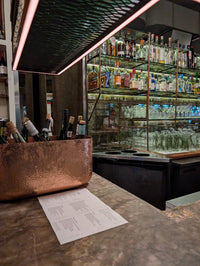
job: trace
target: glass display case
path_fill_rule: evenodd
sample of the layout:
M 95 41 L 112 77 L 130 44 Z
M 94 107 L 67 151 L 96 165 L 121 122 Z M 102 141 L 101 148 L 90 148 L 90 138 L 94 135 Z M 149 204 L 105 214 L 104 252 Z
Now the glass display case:
M 166 154 L 196 150 L 200 150 L 200 133 L 199 129 L 200 115 L 200 56 L 193 51 L 192 47 L 180 44 L 178 40 L 166 39 L 162 36 L 158 37 L 153 34 L 147 34 L 126 28 L 114 36 L 105 43 L 98 49 L 88 56 L 87 62 L 88 78 L 88 135 L 93 137 L 94 150 L 114 149 L 125 148 L 131 148 Z

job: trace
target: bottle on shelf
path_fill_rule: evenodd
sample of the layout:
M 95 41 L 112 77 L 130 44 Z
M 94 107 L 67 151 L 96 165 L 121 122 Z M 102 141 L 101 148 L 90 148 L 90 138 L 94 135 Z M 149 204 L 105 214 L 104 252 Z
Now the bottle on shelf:
M 125 53 L 125 56 L 126 58 L 130 58 L 130 43 L 126 32 L 125 37 L 124 43 L 125 41 L 124 45 Z
M 185 90 L 185 82 L 183 78 L 183 74 L 182 74 L 178 76 L 178 92 L 182 92 L 181 93 L 183 92 L 184 94 Z
M 80 120 L 79 124 L 78 133 L 78 138 L 84 138 L 86 134 L 86 124 L 85 120 Z
M 173 52 L 172 43 L 172 39 L 173 38 L 169 37 L 168 42 L 168 61 L 171 66 L 173 63 Z
M 174 92 L 173 83 L 173 79 L 172 75 L 169 75 L 168 79 L 167 77 L 167 91 L 172 92 Z
M 108 55 L 112 56 L 116 56 L 116 40 L 115 36 L 113 36 L 109 39 L 108 48 Z
M 141 68 L 140 77 L 140 78 L 142 86 L 142 90 L 147 90 L 147 73 L 145 73 Z
M 130 89 L 137 90 L 138 90 L 139 84 L 139 82 L 136 76 L 136 71 L 137 70 L 133 69 L 130 81 Z
M 107 53 L 107 42 L 104 42 L 101 46 L 101 53 L 102 55 L 106 55 Z
M 110 71 L 109 83 L 109 87 L 112 88 L 114 88 L 115 84 L 115 78 L 114 71 L 112 68 Z
M 116 69 L 114 75 L 114 87 L 116 88 L 120 88 L 122 84 L 121 81 L 121 73 L 119 69 L 119 61 L 116 61 Z
M 47 141 L 39 132 L 31 121 L 28 117 L 25 117 L 24 120 L 24 124 L 26 128 L 27 129 L 30 136 L 33 137 L 34 140 L 37 141 Z
M 139 48 L 136 53 L 136 59 L 141 60 L 145 60 L 146 56 L 146 52 L 144 46 L 144 40 L 142 39 L 140 40 L 140 44 Z
M 71 139 L 72 138 L 73 130 L 73 126 L 75 117 L 74 116 L 70 116 L 69 119 L 68 127 L 67 134 L 67 139 Z
M 190 76 L 188 76 L 185 86 L 185 89 L 187 93 L 191 94 L 192 92 L 192 84 Z
M 155 91 L 156 91 L 156 80 L 153 73 L 152 73 L 149 81 L 149 85 L 150 89 L 152 92 Z
M 183 68 L 187 68 L 187 52 L 186 47 L 184 44 L 182 47 L 182 63 L 181 67 Z
M 117 41 L 117 48 L 118 46 L 117 51 L 117 56 L 122 57 L 124 57 L 125 53 L 124 52 L 125 48 L 124 50 L 124 40 L 122 36 L 122 31 L 120 31 L 119 35 L 119 39 Z
M 155 62 L 159 63 L 160 57 L 160 53 L 159 38 L 157 34 L 155 37 L 155 52 L 156 50 Z
M 4 76 L 3 77 L 7 76 L 7 64 L 4 57 L 4 53 L 2 50 L 0 53 L 1 60 L 0 58 L 0 76 Z
M 129 53 L 130 53 L 130 58 L 135 59 L 136 55 L 136 44 L 134 38 L 134 36 L 132 36 L 132 40 L 131 38 Z
M 156 55 L 156 51 L 154 43 L 154 34 L 151 34 L 150 49 L 149 53 L 150 55 L 149 54 L 150 60 L 150 62 L 155 62 Z
M 68 121 L 69 119 L 69 111 L 68 109 L 64 109 L 63 120 L 61 129 L 59 139 L 61 140 L 65 140 L 67 137 Z
M 159 52 L 160 50 L 159 55 L 159 63 L 164 64 L 165 62 L 165 51 L 164 40 L 164 36 L 161 36 L 160 39 L 160 47 Z
M 123 76 L 124 80 L 123 84 L 125 88 L 129 88 L 130 80 L 130 75 L 126 67 L 124 70 Z
M 83 120 L 83 116 L 81 115 L 79 115 L 78 118 L 76 129 L 76 139 L 78 137 L 79 127 L 80 121 Z
M 16 143 L 26 143 L 26 142 L 17 129 L 14 125 L 12 121 L 8 121 L 6 124 L 7 127 L 11 133 Z
M 165 43 L 165 49 L 164 47 L 165 51 L 164 64 L 169 64 L 169 49 L 167 45 L 167 43 Z
M 95 68 L 93 65 L 92 70 L 89 74 L 88 77 L 88 90 L 92 90 L 97 88 L 98 86 L 98 76 L 96 70 L 95 72 Z
M 162 74 L 160 79 L 159 82 L 160 86 L 158 87 L 160 87 L 160 91 L 167 91 L 167 84 L 164 74 Z

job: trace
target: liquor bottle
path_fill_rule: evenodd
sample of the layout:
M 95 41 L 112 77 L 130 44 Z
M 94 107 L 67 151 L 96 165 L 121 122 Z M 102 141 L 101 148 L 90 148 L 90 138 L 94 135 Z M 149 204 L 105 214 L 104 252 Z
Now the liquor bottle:
M 7 64 L 4 58 L 4 55 L 2 50 L 1 52 L 0 67 L 0 76 L 7 76 Z
M 86 133 L 86 122 L 84 120 L 80 120 L 79 125 L 78 134 L 78 138 L 84 138 Z
M 21 131 L 21 134 L 25 141 L 28 142 L 28 131 L 26 127 L 25 126 L 24 124 L 23 127 Z M 24 123 L 26 121 L 25 119 Z
M 110 72 L 109 85 L 110 88 L 114 88 L 115 80 L 114 82 L 115 79 L 114 74 L 114 70 L 111 70 Z
M 165 49 L 164 47 L 165 51 L 165 56 L 164 60 L 165 62 L 163 63 L 168 64 L 169 64 L 169 49 L 167 45 L 167 43 L 165 43 Z
M 49 135 L 49 130 L 51 121 L 50 118 L 51 118 L 50 114 L 47 114 L 43 129 L 42 130 L 42 137 L 48 141 L 50 140 Z
M 177 43 L 174 43 L 173 46 L 173 65 L 175 65 L 176 67 L 177 63 L 177 54 L 178 56 L 177 49 Z
M 155 62 L 159 63 L 160 57 L 160 49 L 158 41 L 158 37 L 159 38 L 157 34 L 155 37 L 155 49 L 156 53 Z
M 114 36 L 109 39 L 108 47 L 109 45 L 108 50 L 108 55 L 112 56 L 116 56 L 116 40 Z
M 195 89 L 195 94 L 200 94 L 200 84 L 198 79 L 196 76 Z
M 189 75 L 185 85 L 186 88 L 185 89 L 187 93 L 191 94 L 192 92 L 192 83 L 190 77 Z
M 124 57 L 125 53 L 124 52 L 125 48 L 124 50 L 124 40 L 122 36 L 122 32 L 120 31 L 119 39 L 118 39 L 117 43 L 118 49 L 117 47 L 118 52 L 117 50 L 117 56 L 122 57 Z
M 62 127 L 60 133 L 59 139 L 61 140 L 65 140 L 67 136 L 68 123 L 69 113 L 68 109 L 64 109 L 64 116 L 63 114 L 64 118 L 62 123 Z
M 182 54 L 183 52 L 182 57 L 182 68 L 187 68 L 187 51 L 185 45 L 183 45 L 182 48 Z
M 165 62 L 165 51 L 164 40 L 164 36 L 161 36 L 160 39 L 160 48 L 159 59 L 159 63 L 164 64 Z
M 168 53 L 168 58 L 169 64 L 171 64 L 172 66 L 173 62 L 173 52 L 172 43 L 172 39 L 173 38 L 169 37 L 168 42 L 168 50 L 169 48 Z
M 173 86 L 173 79 L 172 75 L 170 75 L 167 80 L 167 91 L 173 92 L 174 91 Z
M 21 135 L 17 129 L 11 121 L 10 121 L 6 123 L 7 128 L 8 128 L 12 135 L 16 143 L 24 143 L 26 142 Z
M 182 67 L 183 57 L 183 53 L 182 48 L 180 43 L 179 45 L 179 51 L 178 62 L 178 66 L 181 67 Z
M 70 116 L 69 119 L 69 123 L 67 133 L 67 139 L 71 139 L 72 138 L 73 130 L 73 126 L 75 117 L 74 116 Z
M 152 72 L 149 83 L 150 89 L 152 91 L 156 91 L 156 81 L 154 76 Z
M 76 139 L 78 137 L 79 127 L 80 121 L 84 118 L 82 117 L 84 116 L 80 115 L 79 114 L 76 128 Z
M 136 46 L 135 41 L 133 36 L 132 35 L 132 39 L 130 43 L 130 48 L 129 52 L 130 54 L 130 58 L 135 59 L 136 55 Z
M 101 46 L 101 53 L 102 55 L 106 55 L 107 53 L 107 42 L 104 42 Z
M 192 47 L 188 46 L 187 47 L 188 51 L 187 54 L 187 58 L 188 68 L 192 68 L 193 58 L 193 56 L 192 51 L 193 53 Z
M 146 54 L 144 46 L 144 40 L 142 39 L 140 40 L 140 44 L 139 48 L 136 53 L 136 58 L 139 60 L 145 60 Z
M 30 136 L 33 137 L 34 140 L 37 141 L 46 141 L 46 140 L 42 135 L 41 136 L 39 132 L 35 127 L 31 121 L 28 117 L 25 117 L 24 122 L 25 120 L 24 124 L 26 128 L 27 129 Z
M 158 87 L 160 87 L 160 91 L 167 91 L 167 84 L 166 80 L 164 76 L 164 75 L 163 73 L 159 81 L 160 86 Z
M 126 58 L 130 58 L 130 45 L 127 34 L 125 36 L 125 41 L 124 45 L 125 51 L 125 56 Z
M 124 80 L 124 86 L 125 88 L 129 88 L 130 80 L 130 75 L 126 67 L 123 74 Z
M 132 77 L 130 80 L 130 89 L 138 90 L 139 84 L 139 82 L 136 76 L 136 70 L 134 69 L 133 68 Z
M 154 40 L 154 34 L 151 34 L 150 47 L 149 56 L 150 62 L 154 62 L 155 60 L 155 55 Z
M 89 73 L 88 78 L 88 89 L 89 91 L 97 88 L 98 84 L 98 78 L 97 74 L 95 70 L 95 67 L 93 66 L 92 71 Z
M 142 85 L 142 90 L 147 90 L 147 75 L 141 68 L 140 78 Z
M 119 61 L 116 61 L 116 67 L 117 67 L 115 71 L 114 78 L 114 87 L 119 88 L 121 87 L 121 74 L 119 68 Z
M 7 131 L 6 120 L 0 120 L 0 144 L 8 144 L 7 137 Z

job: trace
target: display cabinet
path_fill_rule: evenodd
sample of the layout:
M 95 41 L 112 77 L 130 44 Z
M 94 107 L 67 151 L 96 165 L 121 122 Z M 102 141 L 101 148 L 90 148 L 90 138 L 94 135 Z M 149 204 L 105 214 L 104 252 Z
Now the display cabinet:
M 101 150 L 113 148 L 131 148 L 144 150 L 169 155 L 176 153 L 200 150 L 200 135 L 199 131 L 200 113 L 200 77 L 199 56 L 192 54 L 193 58 L 189 63 L 191 50 L 180 49 L 179 41 L 169 39 L 169 44 L 165 45 L 161 37 L 160 45 L 156 40 L 152 41 L 152 35 L 134 31 L 129 29 L 124 29 L 124 52 L 123 56 L 115 51 L 115 55 L 112 55 L 112 38 L 99 49 L 90 54 L 87 61 L 88 77 L 88 127 L 89 135 L 93 137 L 94 150 Z M 117 130 L 107 129 L 104 128 L 104 119 L 109 117 L 109 113 L 113 108 L 116 112 Z M 132 42 L 134 46 L 134 56 L 130 52 L 126 56 L 126 41 L 127 35 L 132 38 Z M 160 50 L 164 55 L 163 59 L 155 60 L 152 55 L 153 50 L 158 46 Z M 121 32 L 115 39 L 116 50 L 120 42 Z M 121 85 L 117 84 L 117 75 L 121 76 Z

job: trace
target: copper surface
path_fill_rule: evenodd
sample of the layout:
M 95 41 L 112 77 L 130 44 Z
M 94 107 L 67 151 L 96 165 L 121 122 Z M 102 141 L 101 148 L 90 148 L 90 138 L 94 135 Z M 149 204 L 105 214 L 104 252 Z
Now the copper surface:
M 92 138 L 86 138 L 84 139 L 60 140 L 55 141 L 43 142 L 20 143 L 0 145 L 0 200 L 10 200 L 48 193 L 63 190 L 80 186 L 87 183 L 90 179 L 92 174 Z

